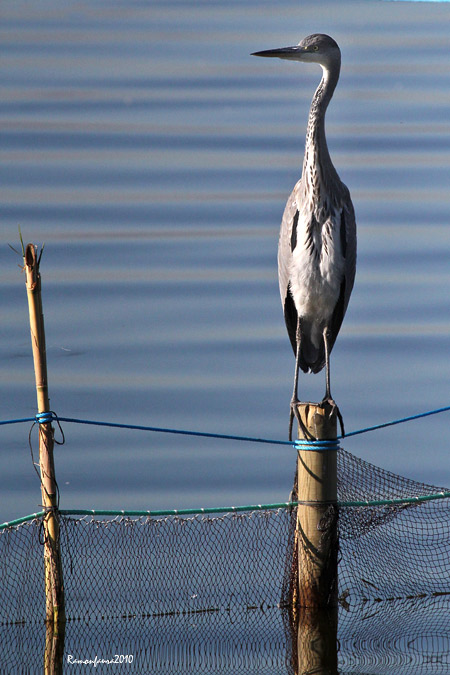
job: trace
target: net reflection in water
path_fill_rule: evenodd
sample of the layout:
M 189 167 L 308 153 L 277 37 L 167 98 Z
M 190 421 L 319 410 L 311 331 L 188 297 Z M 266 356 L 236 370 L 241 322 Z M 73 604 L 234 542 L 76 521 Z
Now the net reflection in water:
M 322 658 L 316 642 L 303 643 L 301 654 L 297 648 L 303 637 L 290 629 L 287 610 L 277 608 L 257 609 L 232 614 L 226 611 L 197 614 L 176 614 L 157 617 L 141 617 L 69 621 L 66 626 L 62 664 L 67 672 L 81 672 L 87 665 L 77 667 L 73 660 L 114 659 L 115 655 L 132 655 L 133 662 L 116 667 L 119 672 L 174 674 L 212 674 L 307 675 L 311 660 Z M 450 605 L 448 598 L 426 598 L 373 604 L 362 604 L 349 611 L 339 608 L 338 633 L 335 642 L 337 669 L 328 671 L 324 666 L 320 672 L 359 675 L 442 675 L 450 670 L 450 647 L 448 625 Z M 0 655 L 2 659 L 2 673 L 42 672 L 46 642 L 45 624 L 24 623 L 0 626 Z M 94 672 L 104 673 L 111 672 L 111 665 L 98 663 Z M 310 660 L 307 664 L 305 649 L 309 649 Z M 69 670 L 69 656 L 73 662 Z

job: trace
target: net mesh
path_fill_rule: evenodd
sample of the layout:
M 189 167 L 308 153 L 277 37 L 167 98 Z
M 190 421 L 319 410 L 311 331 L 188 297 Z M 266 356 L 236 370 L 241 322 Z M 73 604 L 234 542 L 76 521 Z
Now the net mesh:
M 375 600 L 450 593 L 450 499 L 437 499 L 432 501 L 374 506 L 344 507 L 339 508 L 339 540 L 342 559 L 339 570 L 339 590 L 358 601 L 371 599 Z M 442 492 L 447 490 L 404 478 L 357 458 L 344 450 L 340 450 L 338 461 L 338 496 L 340 502 L 412 499 Z
M 67 619 L 65 654 L 96 654 L 95 637 L 108 631 L 121 654 L 137 649 L 146 668 L 134 672 L 189 672 L 193 663 L 198 672 L 294 673 L 295 648 L 286 606 L 289 595 L 296 516 L 295 507 L 208 516 L 126 517 L 108 518 L 61 516 L 60 531 Z M 339 672 L 357 673 L 450 672 L 449 612 L 450 606 L 450 500 L 446 498 L 413 503 L 339 507 Z M 0 615 L 0 658 L 9 673 L 25 658 L 41 663 L 46 631 L 43 622 L 45 612 L 42 520 L 38 518 L 0 531 L 1 596 Z M 407 499 L 434 494 L 443 490 L 386 472 L 342 450 L 338 451 L 339 503 Z

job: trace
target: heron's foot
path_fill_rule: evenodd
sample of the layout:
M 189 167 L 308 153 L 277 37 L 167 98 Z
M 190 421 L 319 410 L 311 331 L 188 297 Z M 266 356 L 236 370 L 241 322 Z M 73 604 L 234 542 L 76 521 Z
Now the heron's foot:
M 345 431 L 343 419 L 342 415 L 338 406 L 333 399 L 330 394 L 326 394 L 322 400 L 321 404 L 328 403 L 332 409 L 332 414 L 335 410 L 339 421 L 341 432 L 342 437 L 345 437 Z
M 290 406 L 289 429 L 289 441 L 292 441 L 292 433 L 294 417 L 295 416 L 297 420 L 298 424 L 301 424 L 300 416 L 298 410 L 298 405 L 299 401 L 298 400 L 293 398 L 291 401 Z

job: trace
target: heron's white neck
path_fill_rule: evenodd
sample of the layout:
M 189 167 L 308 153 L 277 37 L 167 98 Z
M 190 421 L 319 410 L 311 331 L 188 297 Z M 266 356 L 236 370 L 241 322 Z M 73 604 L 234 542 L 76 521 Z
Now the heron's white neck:
M 337 176 L 330 157 L 327 145 L 325 130 L 325 114 L 329 103 L 331 99 L 339 78 L 340 67 L 340 63 L 335 63 L 330 69 L 322 64 L 323 75 L 313 97 L 311 104 L 306 135 L 305 152 L 303 171 L 315 172 L 319 171 L 323 174 L 331 174 L 331 178 Z M 325 175 L 320 178 L 325 179 Z

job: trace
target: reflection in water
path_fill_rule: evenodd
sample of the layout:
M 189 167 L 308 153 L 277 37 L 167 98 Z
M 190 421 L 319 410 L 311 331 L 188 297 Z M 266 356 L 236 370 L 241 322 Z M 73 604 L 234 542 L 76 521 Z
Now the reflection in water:
M 150 645 L 151 663 L 147 663 L 143 658 L 144 645 L 139 646 L 136 654 L 118 655 L 128 659 L 129 665 L 135 663 L 141 673 L 151 667 L 153 672 L 167 673 L 180 672 L 186 673 L 203 672 L 242 673 L 246 672 L 301 675 L 338 675 L 337 622 L 338 614 L 336 610 L 300 610 L 286 634 L 286 663 L 284 668 L 282 648 L 278 653 L 273 650 L 273 642 L 267 637 L 256 646 L 254 642 L 254 635 L 249 642 L 244 622 L 238 644 L 227 644 L 219 646 L 203 640 L 198 644 L 192 642 L 188 645 L 182 641 L 172 644 L 172 639 L 167 634 L 162 645 L 152 645 L 151 632 L 147 638 Z M 94 661 L 96 668 L 103 667 L 102 661 L 112 660 L 97 656 L 99 662 L 86 654 L 80 658 L 68 653 L 64 657 L 64 645 L 65 631 L 64 624 L 57 633 L 53 629 L 53 625 L 49 623 L 46 630 L 44 665 L 44 675 L 59 675 L 63 672 L 64 662 L 71 665 L 84 660 Z M 80 644 L 85 644 L 89 629 L 85 624 L 77 638 Z M 190 623 L 195 622 L 195 616 L 185 620 Z M 288 620 L 284 610 L 285 627 Z M 272 650 L 268 654 L 269 644 Z M 279 662 L 275 662 L 278 654 Z
M 338 622 L 338 609 L 320 610 L 312 610 L 305 608 L 300 608 L 292 629 L 292 654 L 294 671 L 295 675 L 338 675 L 338 644 L 337 640 Z
M 0 628 L 0 641 L 9 640 L 9 645 L 19 645 L 18 651 L 5 662 L 9 672 L 19 672 L 20 668 L 35 673 L 53 673 L 68 672 L 68 660 L 103 659 L 114 659 L 115 654 L 132 655 L 132 662 L 127 665 L 126 672 L 195 675 L 345 675 L 349 673 L 353 675 L 447 675 L 450 668 L 450 639 L 447 626 L 447 618 L 450 607 L 449 599 L 420 598 L 369 606 L 361 605 L 350 610 L 328 611 L 299 614 L 297 623 L 292 622 L 286 609 L 272 608 L 247 610 L 233 616 L 226 611 L 153 617 L 125 617 L 92 621 L 71 621 L 67 623 L 63 656 L 64 635 L 54 636 L 49 629 L 46 635 L 37 631 L 34 623 Z M 111 673 L 111 666 L 99 663 L 95 672 Z M 105 634 L 112 647 L 104 645 Z M 46 667 L 42 672 L 43 654 Z
M 44 675 L 61 675 L 63 672 L 64 653 L 65 639 L 65 622 L 61 622 L 58 626 L 50 621 L 46 623 L 45 645 L 44 658 Z

